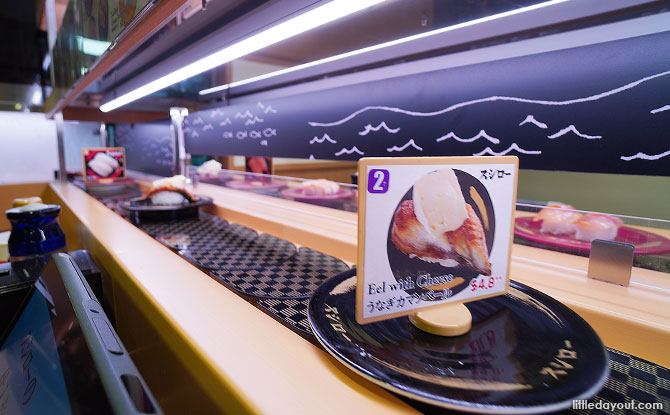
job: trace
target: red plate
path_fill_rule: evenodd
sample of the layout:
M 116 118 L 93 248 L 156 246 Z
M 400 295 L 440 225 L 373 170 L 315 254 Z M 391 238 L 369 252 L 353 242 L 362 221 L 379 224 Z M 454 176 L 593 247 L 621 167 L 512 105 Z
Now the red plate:
M 590 242 L 581 241 L 576 239 L 571 235 L 566 234 L 562 235 L 553 235 L 540 233 L 541 221 L 533 221 L 534 217 L 516 217 L 514 235 L 546 245 L 570 249 L 583 252 L 590 252 Z M 656 234 L 639 230 L 627 226 L 623 226 L 618 229 L 618 233 L 615 241 L 633 244 L 635 247 L 634 253 L 637 255 L 645 255 L 666 253 L 670 251 L 670 239 L 661 236 Z
M 285 197 L 290 198 L 297 200 L 313 201 L 334 200 L 340 199 L 349 198 L 355 195 L 355 193 L 353 190 L 345 188 L 340 188 L 336 193 L 327 195 L 319 195 L 307 194 L 303 188 L 296 187 L 298 188 L 291 188 L 285 189 L 281 191 L 281 195 Z
M 277 180 L 273 180 L 270 182 L 265 182 L 261 180 L 252 180 L 248 181 L 244 180 L 233 180 L 226 182 L 225 186 L 231 188 L 239 190 L 244 190 L 251 191 L 279 189 L 287 185 L 286 181 Z

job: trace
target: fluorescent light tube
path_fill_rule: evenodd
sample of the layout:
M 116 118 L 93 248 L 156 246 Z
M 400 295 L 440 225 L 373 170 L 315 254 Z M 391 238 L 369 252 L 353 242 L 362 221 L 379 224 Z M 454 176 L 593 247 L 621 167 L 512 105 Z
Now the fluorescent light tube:
M 241 57 L 346 16 L 380 3 L 387 0 L 334 0 L 330 2 L 262 31 L 181 68 L 173 72 L 146 84 L 100 106 L 100 110 L 104 112 L 110 111 L 181 81 Z
M 377 50 L 431 36 L 466 27 L 471 26 L 498 19 L 565 2 L 570 0 L 553 0 L 530 6 L 512 10 L 489 16 L 430 31 L 383 43 L 329 57 L 276 71 L 250 78 L 206 89 L 200 91 L 198 95 L 205 95 L 230 88 L 247 84 L 270 78 L 292 72 L 308 68 Z
M 85 54 L 95 56 L 100 56 L 108 49 L 111 44 L 111 42 L 96 40 L 83 37 L 78 35 L 76 38 L 79 50 L 80 50 Z

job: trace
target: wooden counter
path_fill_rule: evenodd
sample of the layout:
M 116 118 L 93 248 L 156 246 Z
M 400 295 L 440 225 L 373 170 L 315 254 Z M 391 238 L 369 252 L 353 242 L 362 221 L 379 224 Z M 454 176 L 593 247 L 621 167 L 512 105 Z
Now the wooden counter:
M 50 183 L 42 196 L 46 201 L 63 205 L 61 222 L 68 235 L 68 249 L 87 248 L 106 273 L 105 290 L 109 293 L 119 333 L 166 413 L 220 413 L 224 412 L 279 413 L 360 413 L 371 414 L 414 413 L 418 412 L 381 388 L 350 372 L 327 354 L 291 331 L 200 271 L 72 184 Z M 634 268 L 631 287 L 622 287 L 586 278 L 587 258 L 516 245 L 513 249 L 512 278 L 536 288 L 562 301 L 579 313 L 597 330 L 606 345 L 666 366 L 670 365 L 670 356 L 665 349 L 670 342 L 670 275 Z M 211 212 L 231 221 L 355 262 L 357 221 L 355 214 L 200 184 L 197 193 L 210 195 L 216 200 Z

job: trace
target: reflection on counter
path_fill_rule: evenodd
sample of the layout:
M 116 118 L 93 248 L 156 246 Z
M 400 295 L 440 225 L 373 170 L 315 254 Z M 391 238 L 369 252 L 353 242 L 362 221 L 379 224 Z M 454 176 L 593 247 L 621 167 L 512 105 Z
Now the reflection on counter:
M 191 175 L 195 182 L 202 182 L 254 193 L 267 195 L 283 199 L 297 201 L 352 212 L 357 212 L 357 185 L 339 183 L 324 179 L 306 179 L 229 170 L 218 168 L 211 160 L 198 168 L 193 168 Z

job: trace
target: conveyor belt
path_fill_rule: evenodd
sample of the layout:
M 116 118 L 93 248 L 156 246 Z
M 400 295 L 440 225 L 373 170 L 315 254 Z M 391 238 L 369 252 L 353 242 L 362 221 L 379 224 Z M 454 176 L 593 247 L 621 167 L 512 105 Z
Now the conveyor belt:
M 254 230 L 235 224 L 231 224 L 221 218 L 201 212 L 199 218 L 181 220 L 168 223 L 143 224 L 141 228 L 205 271 L 216 280 L 233 289 L 244 298 L 309 341 L 318 346 L 308 322 L 307 309 L 310 295 L 325 280 L 348 270 L 348 266 L 338 259 L 307 248 L 296 249 L 290 242 L 264 234 L 259 236 Z M 607 347 L 611 373 L 602 391 L 588 402 L 621 404 L 642 403 L 662 403 L 664 409 L 624 409 L 612 411 L 605 411 L 598 409 L 581 409 L 565 411 L 564 413 L 585 415 L 614 413 L 619 414 L 670 414 L 670 369 Z M 398 396 L 422 412 L 430 414 L 444 414 L 444 409 L 417 402 Z M 124 198 L 117 195 L 96 198 L 115 211 L 121 213 L 117 206 Z M 185 237 L 180 243 L 177 234 Z

